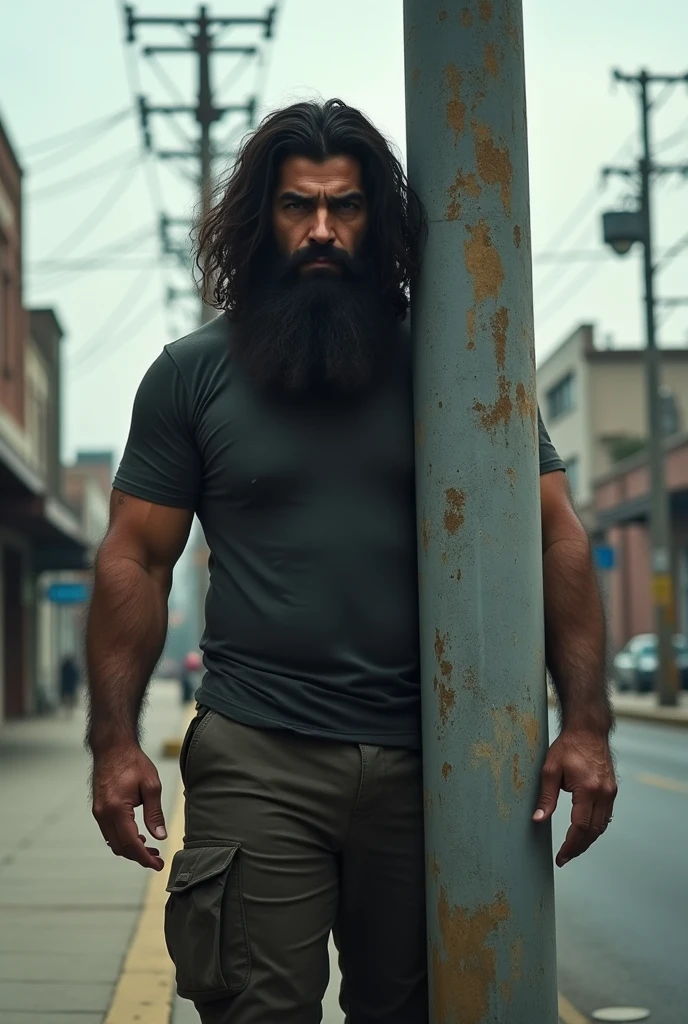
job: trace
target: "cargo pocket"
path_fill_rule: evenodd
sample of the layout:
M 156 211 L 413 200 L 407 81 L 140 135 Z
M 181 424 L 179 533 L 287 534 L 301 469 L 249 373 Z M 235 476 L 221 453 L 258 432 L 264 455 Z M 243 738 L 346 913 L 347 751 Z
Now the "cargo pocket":
M 175 965 L 178 993 L 198 1003 L 223 998 L 241 991 L 248 982 L 250 967 L 249 946 L 242 898 L 239 843 L 189 843 L 173 858 L 167 891 L 169 895 L 165 910 L 165 935 L 168 951 Z

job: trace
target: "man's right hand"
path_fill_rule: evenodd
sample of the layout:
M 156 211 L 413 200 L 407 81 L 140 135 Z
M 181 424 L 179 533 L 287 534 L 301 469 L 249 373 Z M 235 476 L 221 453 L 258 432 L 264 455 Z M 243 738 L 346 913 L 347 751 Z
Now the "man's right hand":
M 146 828 L 157 840 L 165 840 L 167 836 L 161 804 L 161 782 L 155 766 L 135 742 L 94 753 L 93 778 L 93 814 L 107 843 L 115 855 L 124 857 L 156 871 L 163 870 L 164 864 L 157 849 L 147 847 L 145 837 L 140 835 L 135 816 L 135 808 L 142 804 Z

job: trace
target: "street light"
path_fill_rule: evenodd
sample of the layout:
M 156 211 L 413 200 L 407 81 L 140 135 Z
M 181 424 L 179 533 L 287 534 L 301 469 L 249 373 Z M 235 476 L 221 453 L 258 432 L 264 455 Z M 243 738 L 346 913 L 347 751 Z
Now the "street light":
M 648 455 L 651 499 L 650 512 L 652 595 L 658 639 L 658 670 L 657 689 L 660 705 L 671 706 L 677 704 L 677 674 L 673 644 L 674 619 L 675 615 L 670 550 L 670 525 L 669 502 L 665 484 L 663 441 L 665 418 L 663 411 L 665 404 L 660 383 L 659 356 L 656 344 L 654 286 L 654 266 L 652 249 L 650 209 L 650 169 L 646 95 L 643 87 L 644 132 L 645 152 L 640 164 L 641 197 L 638 208 L 628 211 L 612 211 L 602 214 L 603 240 L 620 256 L 626 255 L 637 242 L 643 244 L 646 321 L 646 376 L 648 419 Z
M 617 211 L 604 213 L 602 217 L 604 242 L 610 245 L 618 255 L 626 255 L 636 242 L 643 242 L 644 238 L 642 212 L 637 211 Z

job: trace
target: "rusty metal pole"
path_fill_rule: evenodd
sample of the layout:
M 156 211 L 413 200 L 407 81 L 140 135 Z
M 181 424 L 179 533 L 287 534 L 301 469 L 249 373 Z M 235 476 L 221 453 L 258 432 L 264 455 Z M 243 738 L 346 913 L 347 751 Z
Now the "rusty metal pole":
M 550 831 L 531 824 L 547 742 L 541 542 L 522 17 L 521 0 L 404 0 L 409 175 L 428 211 L 429 235 L 421 277 L 412 297 L 412 326 L 416 350 L 415 382 L 417 479 L 431 1022 L 444 1024 L 556 1024 L 557 1012 L 552 852 Z

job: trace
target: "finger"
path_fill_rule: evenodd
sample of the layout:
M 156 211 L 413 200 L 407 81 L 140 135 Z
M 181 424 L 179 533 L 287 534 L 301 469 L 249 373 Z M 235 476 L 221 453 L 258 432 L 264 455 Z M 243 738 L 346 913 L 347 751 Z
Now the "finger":
M 151 847 L 146 847 L 148 852 L 158 857 L 160 853 L 159 849 Z M 146 838 L 144 834 L 139 834 L 139 840 L 146 846 Z
M 556 859 L 557 866 L 562 867 L 572 859 L 584 852 L 591 844 L 595 837 L 590 828 L 592 820 L 594 806 L 592 798 L 586 794 L 574 790 L 571 823 L 564 841 Z
M 597 838 L 605 832 L 611 818 L 611 805 L 605 800 L 595 802 L 590 828 Z
M 141 794 L 143 807 L 144 821 L 149 833 L 159 840 L 167 839 L 167 832 L 161 804 L 161 796 L 162 788 L 156 772 L 155 779 L 141 783 Z
M 101 825 L 101 832 L 108 847 L 115 856 L 122 856 L 123 852 L 116 829 L 110 823 Z
M 132 813 L 131 819 L 127 814 L 122 814 L 116 824 L 117 838 L 122 851 L 121 855 L 128 859 L 140 864 L 144 867 L 159 871 L 164 865 L 161 858 L 146 847 L 140 836 Z
M 96 820 L 102 836 L 106 844 L 116 856 L 122 856 L 122 850 L 117 831 L 112 820 L 112 812 L 94 804 L 92 811 L 93 815 Z
M 561 768 L 555 763 L 546 762 L 541 774 L 541 788 L 537 808 L 533 816 L 533 821 L 540 822 L 550 820 L 557 806 L 562 780 Z

